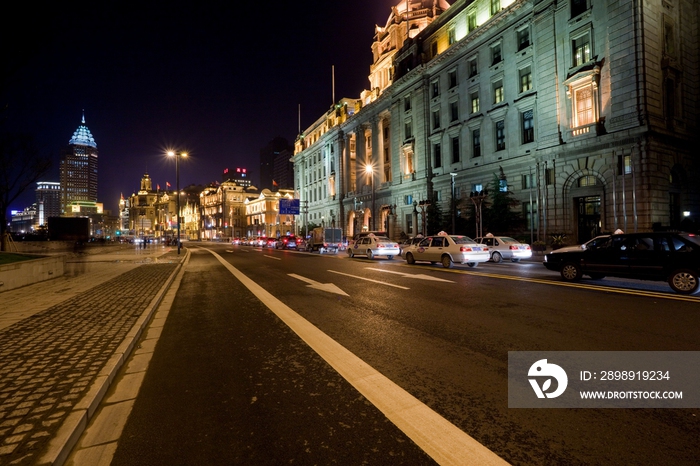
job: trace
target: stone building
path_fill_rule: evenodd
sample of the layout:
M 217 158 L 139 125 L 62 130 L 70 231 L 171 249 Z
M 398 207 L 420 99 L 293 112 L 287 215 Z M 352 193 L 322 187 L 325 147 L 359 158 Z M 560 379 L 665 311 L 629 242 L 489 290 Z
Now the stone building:
M 593 2 L 589 0 L 458 0 L 452 3 L 423 0 L 396 3 L 385 26 L 376 28 L 369 79 L 372 87 L 356 99 L 343 99 L 298 136 L 295 145 L 295 187 L 302 201 L 308 201 L 310 219 L 334 218 L 348 236 L 361 229 L 386 229 L 393 236 L 416 233 L 426 214 L 415 206 L 439 203 L 443 212 L 450 212 L 452 199 L 469 204 L 470 193 L 505 189 L 519 202 L 523 225 L 513 225 L 513 233 L 528 234 L 534 239 L 547 240 L 552 233 L 563 233 L 572 244 L 618 228 L 629 231 L 669 228 L 698 229 L 700 198 L 695 182 L 700 174 L 693 146 L 698 144 L 698 3 L 683 0 L 657 0 L 622 2 Z

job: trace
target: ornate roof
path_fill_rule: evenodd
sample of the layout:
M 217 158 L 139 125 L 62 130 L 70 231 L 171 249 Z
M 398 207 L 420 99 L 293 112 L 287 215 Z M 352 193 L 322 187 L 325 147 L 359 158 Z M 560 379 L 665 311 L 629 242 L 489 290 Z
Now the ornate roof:
M 80 145 L 93 147 L 97 148 L 96 143 L 91 133 L 85 124 L 84 112 L 82 118 L 82 123 L 74 133 L 72 137 L 69 142 L 69 144 L 74 145 Z
M 407 11 L 415 14 L 416 12 L 425 11 L 432 12 L 432 14 L 439 14 L 448 9 L 451 5 L 445 0 L 401 0 L 396 6 L 392 7 L 392 11 L 387 21 L 386 26 L 387 30 L 392 23 L 408 18 Z

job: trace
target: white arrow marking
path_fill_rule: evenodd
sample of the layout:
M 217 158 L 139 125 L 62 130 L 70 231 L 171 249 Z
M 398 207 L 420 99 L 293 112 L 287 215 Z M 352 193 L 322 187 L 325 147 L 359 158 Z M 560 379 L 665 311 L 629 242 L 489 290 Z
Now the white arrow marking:
M 298 279 L 307 283 L 309 287 L 323 291 L 334 293 L 342 295 L 349 296 L 348 294 L 343 291 L 335 285 L 331 283 L 324 284 L 320 283 L 308 278 L 295 274 L 288 274 L 292 277 Z
M 443 282 L 454 283 L 453 281 L 443 279 L 423 274 L 413 274 L 407 273 L 376 268 L 368 268 L 367 269 L 381 272 L 398 274 L 408 278 L 415 278 L 424 280 L 435 281 L 439 281 Z
M 384 285 L 398 288 L 407 290 L 410 289 L 410 288 L 385 282 L 383 282 L 367 278 L 349 274 L 337 271 L 332 270 L 328 270 L 328 272 L 334 273 L 351 277 L 358 279 L 372 282 Z

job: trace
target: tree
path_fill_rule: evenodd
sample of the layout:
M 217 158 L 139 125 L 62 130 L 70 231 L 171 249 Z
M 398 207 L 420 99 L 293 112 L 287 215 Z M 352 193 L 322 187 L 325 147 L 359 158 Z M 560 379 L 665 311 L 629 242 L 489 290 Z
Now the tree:
M 440 203 L 433 199 L 426 209 L 427 220 L 426 221 L 426 231 L 428 235 L 434 235 L 441 231 L 445 229 L 445 221 L 443 213 L 440 207 Z
M 489 190 L 491 197 L 490 203 L 483 210 L 484 235 L 488 232 L 495 234 L 515 234 L 523 228 L 523 221 L 521 213 L 517 210 L 512 209 L 520 207 L 520 203 L 508 189 L 507 183 L 503 173 L 501 170 L 501 176 L 494 174 L 492 186 Z
M 0 251 L 7 251 L 7 242 L 6 233 L 8 216 L 8 211 L 10 204 L 48 172 L 52 165 L 50 157 L 42 156 L 36 147 L 33 137 L 25 134 L 3 133 L 0 138 Z

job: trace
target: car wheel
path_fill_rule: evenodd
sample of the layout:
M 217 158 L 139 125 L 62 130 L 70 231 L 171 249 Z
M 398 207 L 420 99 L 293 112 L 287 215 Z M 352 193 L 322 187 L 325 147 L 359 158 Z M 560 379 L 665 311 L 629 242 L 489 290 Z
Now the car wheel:
M 352 249 L 349 249 L 348 252 L 350 258 L 353 258 L 354 257 L 354 253 Z
M 520 259 L 518 258 L 513 258 L 510 260 L 514 263 L 520 262 Z
M 580 280 L 582 274 L 580 266 L 578 264 L 570 263 L 565 263 L 562 268 L 560 273 L 562 278 L 567 281 L 575 281 Z
M 367 258 L 371 260 L 374 256 L 373 252 L 369 249 L 368 249 L 366 254 Z
M 452 268 L 453 262 L 450 256 L 446 255 L 444 257 L 443 255 L 441 262 L 444 268 Z
M 386 256 L 388 260 L 392 260 L 394 256 L 392 255 L 388 255 Z
M 590 278 L 594 280 L 600 280 L 606 277 L 604 276 L 606 275 L 599 273 L 592 273 L 588 275 L 590 276 Z
M 472 268 L 477 267 L 478 263 L 476 262 L 468 262 L 467 265 Z
M 411 253 L 407 253 L 406 256 L 406 260 L 409 265 L 411 265 L 415 264 L 415 260 L 413 255 Z
M 502 255 L 498 252 L 497 251 L 492 254 L 492 257 L 491 257 L 494 263 L 501 263 L 502 261 Z
M 683 269 L 672 272 L 668 280 L 670 287 L 676 292 L 682 294 L 693 294 L 698 291 L 700 283 L 698 279 L 698 274 L 691 270 Z

